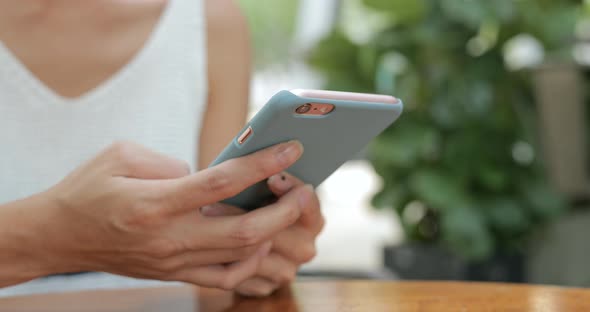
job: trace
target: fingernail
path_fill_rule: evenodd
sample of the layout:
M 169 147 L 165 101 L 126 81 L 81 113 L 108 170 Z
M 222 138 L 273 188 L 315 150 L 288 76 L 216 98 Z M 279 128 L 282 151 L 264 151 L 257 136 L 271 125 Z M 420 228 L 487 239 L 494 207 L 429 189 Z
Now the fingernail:
M 204 206 L 200 207 L 200 213 L 205 216 L 209 216 L 214 215 L 217 209 L 212 205 L 206 205 L 208 206 Z
M 313 186 L 310 184 L 306 184 L 300 191 L 298 195 L 299 204 L 301 208 L 305 208 L 308 204 L 314 190 Z
M 296 161 L 302 155 L 303 151 L 303 145 L 298 141 L 294 140 L 284 143 L 280 144 L 276 150 L 277 156 L 284 164 L 289 165 Z
M 227 216 L 238 215 L 244 212 L 238 208 L 228 205 L 217 203 L 209 205 L 200 208 L 200 211 L 203 216 L 210 217 L 216 217 Z
M 289 179 L 287 178 L 286 174 L 282 173 L 270 177 L 268 181 L 272 186 L 280 191 L 284 192 L 290 190 L 293 186 L 293 182 Z

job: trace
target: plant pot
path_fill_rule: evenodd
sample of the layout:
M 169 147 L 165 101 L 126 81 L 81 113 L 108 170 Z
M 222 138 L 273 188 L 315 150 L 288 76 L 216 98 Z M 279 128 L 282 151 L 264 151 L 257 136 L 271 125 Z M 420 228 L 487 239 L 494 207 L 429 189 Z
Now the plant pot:
M 585 209 L 572 212 L 546 227 L 540 230 L 532 236 L 528 252 L 527 267 L 527 277 L 530 282 L 542 284 L 552 284 L 577 287 L 590 287 L 590 248 L 588 248 L 588 237 L 590 237 L 590 206 Z
M 466 261 L 442 248 L 435 245 L 411 243 L 398 246 L 386 246 L 383 251 L 384 261 L 385 266 L 403 279 L 416 280 L 457 280 L 480 281 L 513 282 L 518 283 L 525 282 L 525 271 L 524 267 L 525 257 L 521 254 L 497 254 L 487 260 L 478 262 Z

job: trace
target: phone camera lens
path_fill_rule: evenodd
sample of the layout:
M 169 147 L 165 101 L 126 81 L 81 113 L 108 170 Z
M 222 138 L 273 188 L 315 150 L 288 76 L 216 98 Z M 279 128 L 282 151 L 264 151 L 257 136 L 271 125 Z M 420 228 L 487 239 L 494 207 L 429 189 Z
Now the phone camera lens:
M 304 114 L 310 111 L 311 109 L 311 104 L 307 103 L 307 104 L 302 105 L 298 107 L 298 108 L 294 111 L 299 114 Z

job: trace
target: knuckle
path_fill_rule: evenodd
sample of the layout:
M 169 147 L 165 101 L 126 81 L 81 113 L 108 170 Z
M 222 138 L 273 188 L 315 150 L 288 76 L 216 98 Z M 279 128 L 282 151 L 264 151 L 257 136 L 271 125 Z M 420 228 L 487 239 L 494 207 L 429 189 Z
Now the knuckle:
M 184 196 L 175 194 L 176 189 L 172 186 L 165 186 L 153 191 L 154 196 L 151 200 L 152 205 L 152 212 L 157 219 L 161 221 L 167 219 L 165 218 L 175 211 L 179 211 L 189 203 Z
M 158 271 L 163 272 L 161 273 L 169 274 L 173 273 L 177 271 L 181 268 L 183 267 L 183 262 L 179 261 L 176 259 L 164 259 L 166 260 L 161 260 L 156 263 L 156 267 Z
M 166 157 L 167 160 L 165 164 L 167 164 L 163 170 L 165 170 L 165 175 L 170 178 L 180 178 L 189 175 L 191 172 L 191 167 L 188 162 L 183 160 L 171 157 Z
M 281 171 L 285 168 L 285 166 L 281 166 L 275 157 L 269 157 L 263 153 L 259 154 L 256 154 L 244 159 L 235 159 L 236 163 L 239 162 L 245 162 L 239 165 L 249 169 L 251 173 L 252 171 L 253 177 L 257 180 L 262 180 L 271 176 Z
M 135 147 L 134 143 L 123 141 L 118 141 L 111 144 L 108 150 L 110 157 L 112 157 L 115 161 L 117 163 L 123 168 L 125 168 L 129 171 L 133 172 L 136 168 Z
M 234 250 L 234 258 L 238 260 L 247 258 L 255 254 L 258 249 L 259 245 L 251 245 L 253 246 L 248 246 L 235 249 Z
M 238 286 L 240 281 L 232 274 L 230 273 L 226 273 L 220 281 L 218 285 L 218 288 L 222 288 L 221 289 L 230 291 L 233 290 Z
M 277 278 L 276 282 L 282 285 L 282 284 L 286 284 L 290 283 L 295 280 L 296 274 L 296 268 L 294 267 L 288 267 L 290 268 L 285 268 L 280 271 L 277 275 Z
M 297 209 L 295 205 L 290 206 L 292 207 L 287 207 L 286 213 L 285 216 L 285 220 L 288 224 L 292 224 L 296 222 L 299 218 L 301 215 L 301 211 L 298 209 Z
M 291 163 L 283 160 L 284 159 L 280 157 L 274 156 L 270 159 L 270 162 L 268 158 L 262 158 L 258 160 L 257 168 L 261 175 L 265 177 L 269 177 L 280 172 L 284 170 L 291 165 Z
M 150 206 L 136 203 L 131 203 L 133 204 L 129 204 L 129 212 L 124 219 L 124 225 L 129 228 L 140 228 L 149 227 L 157 225 L 162 222 L 163 218 L 160 210 Z
M 219 168 L 214 169 L 216 170 L 212 170 L 205 176 L 205 191 L 208 192 L 220 195 L 221 197 L 226 198 L 233 196 L 232 189 L 232 182 L 230 176 L 226 171 Z
M 297 253 L 297 261 L 300 263 L 306 263 L 310 261 L 315 257 L 317 253 L 316 249 L 315 244 L 312 243 L 310 244 L 303 245 Z
M 148 252 L 151 257 L 161 260 L 170 258 L 180 253 L 180 251 L 183 249 L 179 246 L 180 245 L 168 240 L 161 239 L 155 241 L 148 245 Z M 166 262 L 165 260 L 161 262 Z
M 238 241 L 239 245 L 244 246 L 252 246 L 260 243 L 262 239 L 261 234 L 255 219 L 245 214 L 241 219 L 238 225 L 232 234 L 232 238 Z
M 260 176 L 265 177 L 269 177 L 279 172 L 286 167 L 275 157 L 272 159 L 275 161 L 268 161 L 268 159 L 259 159 L 257 163 L 256 164 L 256 169 Z
M 107 149 L 108 153 L 112 155 L 118 159 L 124 159 L 128 157 L 130 155 L 132 143 L 127 141 L 116 141 L 111 144 Z
M 183 174 L 181 175 L 186 175 L 190 174 L 191 170 L 191 168 L 188 162 L 181 160 L 177 160 L 178 163 L 177 164 L 180 169 L 180 172 Z

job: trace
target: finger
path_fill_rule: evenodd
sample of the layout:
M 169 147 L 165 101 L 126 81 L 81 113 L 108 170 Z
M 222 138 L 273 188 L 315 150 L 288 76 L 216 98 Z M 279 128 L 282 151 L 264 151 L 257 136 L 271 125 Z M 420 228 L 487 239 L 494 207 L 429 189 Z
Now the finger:
M 206 205 L 208 206 L 201 207 L 200 211 L 203 216 L 210 217 L 230 216 L 241 215 L 247 212 L 240 208 L 233 206 L 221 203 L 215 203 L 217 204 Z
M 278 197 L 282 196 L 295 187 L 299 186 L 304 185 L 303 181 L 302 181 L 295 177 L 285 172 L 280 173 L 270 177 L 267 182 L 270 190 Z
M 192 231 L 199 231 L 193 235 L 189 236 L 198 238 L 197 244 L 206 244 L 203 246 L 197 246 L 197 248 L 232 248 L 257 244 L 268 240 L 297 221 L 301 215 L 301 211 L 307 206 L 313 194 L 310 186 L 302 186 L 282 197 L 276 203 L 239 216 L 233 216 L 202 219 L 202 225 L 197 228 L 193 227 Z
M 167 189 L 166 196 L 174 198 L 175 207 L 169 207 L 171 213 L 180 213 L 210 204 L 218 202 L 236 195 L 243 190 L 252 185 L 286 169 L 296 162 L 303 153 L 302 144 L 296 141 L 289 142 L 280 144 L 240 158 L 232 159 L 215 166 L 186 177 L 172 181 L 161 186 Z
M 258 277 L 253 277 L 243 282 L 236 288 L 236 292 L 242 296 L 253 297 L 264 297 L 269 295 L 277 289 L 278 289 L 279 285 L 271 281 L 264 278 Z
M 268 243 L 263 245 L 255 255 L 243 261 L 225 265 L 216 265 L 200 267 L 190 269 L 182 270 L 172 275 L 170 279 L 174 280 L 187 282 L 201 286 L 221 288 L 227 290 L 231 290 L 247 279 L 255 275 L 262 260 L 268 253 L 272 245 Z
M 294 262 L 300 264 L 306 263 L 312 260 L 316 255 L 315 236 L 306 229 L 300 226 L 293 226 L 277 235 L 273 240 L 273 251 Z
M 271 243 L 232 249 L 225 249 L 198 251 L 189 251 L 170 257 L 152 257 L 148 258 L 142 257 L 134 258 L 129 260 L 134 261 L 135 265 L 132 270 L 140 277 L 157 277 L 175 272 L 184 271 L 191 271 L 196 268 L 227 263 L 232 263 L 241 261 L 245 261 L 256 255 L 262 247 L 269 248 L 265 246 L 273 243 Z M 113 270 L 112 273 L 127 275 L 131 272 L 123 270 L 119 272 Z
M 183 268 L 193 268 L 199 266 L 210 265 L 224 263 L 229 263 L 238 261 L 242 261 L 251 257 L 256 254 L 261 247 L 261 245 L 252 245 L 254 246 L 249 246 L 237 248 L 223 249 L 217 249 L 201 251 L 189 251 L 160 261 L 164 271 L 175 270 Z
M 117 142 L 108 147 L 101 156 L 103 159 L 108 158 L 113 165 L 109 173 L 114 176 L 118 176 L 142 179 L 175 179 L 187 176 L 190 172 L 190 166 L 185 162 L 166 155 L 155 152 L 141 145 L 130 142 Z
M 325 221 L 320 209 L 320 204 L 318 196 L 314 196 L 309 206 L 305 208 L 300 220 L 300 223 L 309 229 L 312 233 L 316 234 L 320 233 L 323 228 Z M 282 196 L 295 187 L 303 185 L 303 182 L 299 179 L 285 172 L 271 176 L 268 180 L 269 189 L 278 197 Z
M 309 201 L 308 204 L 303 211 L 298 223 L 305 228 L 311 233 L 316 236 L 321 232 L 325 224 L 325 220 L 323 215 L 321 209 L 319 198 L 315 192 L 314 192 Z
M 274 283 L 280 286 L 291 282 L 295 280 L 298 268 L 298 264 L 291 261 L 275 251 L 271 251 L 271 253 L 263 259 L 259 267 L 258 271 L 257 276 L 273 282 Z

